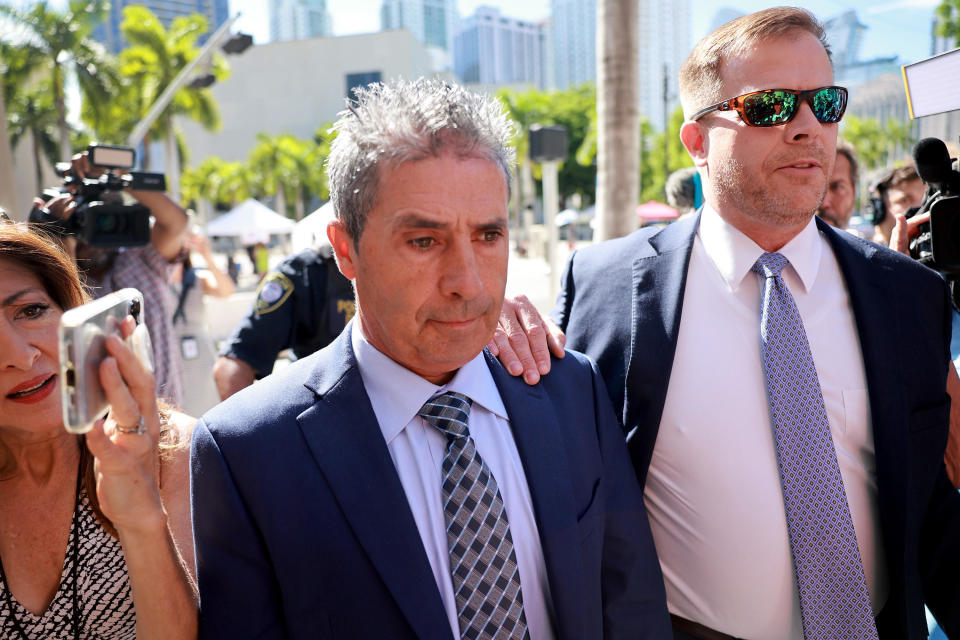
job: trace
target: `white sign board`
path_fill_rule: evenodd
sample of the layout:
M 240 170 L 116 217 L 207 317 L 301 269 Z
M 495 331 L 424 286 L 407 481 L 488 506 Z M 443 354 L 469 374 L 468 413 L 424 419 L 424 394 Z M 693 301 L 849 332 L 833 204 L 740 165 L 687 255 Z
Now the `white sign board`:
M 960 109 L 960 48 L 902 67 L 904 81 L 908 104 L 912 119 L 934 114 Z

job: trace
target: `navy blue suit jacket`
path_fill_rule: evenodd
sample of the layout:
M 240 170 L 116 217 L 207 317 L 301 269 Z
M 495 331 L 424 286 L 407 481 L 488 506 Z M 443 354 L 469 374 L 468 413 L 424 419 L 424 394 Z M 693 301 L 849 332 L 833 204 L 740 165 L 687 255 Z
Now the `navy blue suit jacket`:
M 195 429 L 191 463 L 193 513 L 201 601 L 200 634 L 202 638 L 302 638 L 451 639 L 451 629 L 411 511 L 361 379 L 352 348 L 350 325 L 330 346 L 239 393 L 206 414 Z M 576 353 L 554 363 L 554 373 L 532 388 L 511 376 L 487 352 L 486 359 L 505 406 L 530 489 L 560 638 L 667 638 L 670 633 L 663 584 L 639 488 L 599 373 L 590 360 Z
M 881 639 L 927 638 L 923 602 L 927 603 L 951 637 L 960 633 L 960 497 L 947 480 L 943 463 L 949 420 L 949 398 L 945 393 L 951 323 L 947 289 L 938 274 L 897 253 L 827 226 L 818 219 L 818 227 L 832 248 L 844 276 L 863 353 L 874 433 L 880 517 L 890 580 L 890 596 L 877 621 Z M 676 347 L 687 272 L 699 215 L 659 229 L 645 228 L 625 237 L 583 249 L 570 257 L 553 317 L 567 333 L 567 346 L 595 358 L 627 435 L 628 446 L 639 481 L 644 484 L 661 419 Z

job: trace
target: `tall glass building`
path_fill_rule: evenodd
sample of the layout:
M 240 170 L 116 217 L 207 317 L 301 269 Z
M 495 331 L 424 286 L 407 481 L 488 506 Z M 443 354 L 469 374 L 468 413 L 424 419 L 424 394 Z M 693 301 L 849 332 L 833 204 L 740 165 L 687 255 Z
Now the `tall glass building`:
M 229 18 L 228 0 L 111 0 L 109 13 L 105 22 L 95 28 L 93 37 L 103 43 L 110 52 L 116 53 L 125 48 L 126 44 L 121 34 L 120 27 L 123 20 L 123 9 L 130 5 L 141 5 L 152 11 L 165 26 L 169 27 L 175 17 L 200 13 L 208 18 L 209 29 L 208 34 L 213 32 Z

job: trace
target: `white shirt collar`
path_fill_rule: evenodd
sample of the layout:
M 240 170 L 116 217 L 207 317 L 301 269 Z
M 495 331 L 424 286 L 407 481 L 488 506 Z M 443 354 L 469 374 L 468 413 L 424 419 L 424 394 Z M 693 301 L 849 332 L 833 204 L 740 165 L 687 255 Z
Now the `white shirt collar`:
M 473 402 L 504 420 L 509 418 L 489 369 L 481 353 L 462 366 L 446 385 L 435 385 L 386 356 L 370 343 L 363 334 L 359 320 L 352 323 L 352 344 L 364 385 L 384 437 L 388 444 L 412 421 L 421 407 L 430 397 L 446 391 L 455 391 L 471 398 Z
M 713 263 L 731 291 L 736 291 L 756 261 L 764 252 L 754 241 L 724 219 L 709 206 L 704 206 L 698 231 L 698 235 L 707 255 Z M 805 290 L 808 293 L 814 285 L 819 269 L 823 241 L 818 230 L 813 215 L 807 225 L 778 252 L 786 257 Z

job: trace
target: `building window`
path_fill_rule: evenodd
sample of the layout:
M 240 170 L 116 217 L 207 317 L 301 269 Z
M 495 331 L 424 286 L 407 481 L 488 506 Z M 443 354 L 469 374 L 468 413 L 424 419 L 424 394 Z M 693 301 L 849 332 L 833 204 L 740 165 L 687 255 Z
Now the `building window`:
M 365 87 L 369 84 L 374 83 L 378 83 L 382 81 L 382 75 L 381 71 L 369 71 L 371 72 L 352 73 L 346 74 L 346 96 L 348 100 L 353 100 L 355 97 L 353 90 L 359 87 Z

